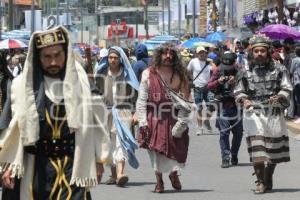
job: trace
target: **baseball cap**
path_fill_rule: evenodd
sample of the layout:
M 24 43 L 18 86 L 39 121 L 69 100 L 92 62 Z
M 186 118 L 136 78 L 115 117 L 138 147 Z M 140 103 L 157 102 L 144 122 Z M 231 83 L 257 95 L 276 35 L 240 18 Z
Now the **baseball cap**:
M 222 55 L 221 62 L 223 65 L 234 65 L 236 61 L 237 55 L 235 53 L 229 52 L 227 53 L 225 53 Z
M 197 46 L 196 53 L 198 53 L 202 51 L 208 52 L 207 51 L 203 46 L 199 46 L 198 48 Z
M 108 56 L 108 50 L 105 48 L 104 48 L 100 50 L 100 57 L 104 57 Z

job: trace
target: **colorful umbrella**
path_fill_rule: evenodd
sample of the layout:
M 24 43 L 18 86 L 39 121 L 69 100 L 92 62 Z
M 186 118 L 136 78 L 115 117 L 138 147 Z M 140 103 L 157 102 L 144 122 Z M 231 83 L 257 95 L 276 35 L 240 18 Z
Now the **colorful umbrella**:
M 215 48 L 216 46 L 213 44 L 209 42 L 203 42 L 205 41 L 201 42 L 198 42 L 194 44 L 194 47 L 202 46 L 205 47 L 210 47 L 208 48 L 213 47 Z
M 261 33 L 263 33 L 272 39 L 283 40 L 287 38 L 292 38 L 296 40 L 300 40 L 300 34 L 295 28 L 282 24 L 273 24 L 265 27 L 258 31 Z
M 179 45 L 179 47 L 188 48 L 193 48 L 195 45 L 195 43 L 202 42 L 206 41 L 205 40 L 204 38 L 192 38 L 188 40 L 183 42 L 183 43 Z
M 24 48 L 28 47 L 25 43 L 19 40 L 13 39 L 6 39 L 0 42 L 0 49 L 9 49 Z
M 227 37 L 226 36 L 223 32 L 215 32 L 210 34 L 206 37 L 206 41 L 215 43 L 224 41 Z
M 170 35 L 158 35 L 150 39 L 153 41 L 178 41 L 179 39 L 174 36 Z

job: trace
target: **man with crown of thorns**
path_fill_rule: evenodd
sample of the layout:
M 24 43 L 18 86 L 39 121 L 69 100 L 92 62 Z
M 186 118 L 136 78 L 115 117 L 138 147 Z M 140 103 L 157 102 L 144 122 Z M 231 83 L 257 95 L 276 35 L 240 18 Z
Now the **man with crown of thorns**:
M 272 177 L 277 163 L 290 161 L 288 131 L 284 119 L 284 111 L 289 105 L 289 101 L 292 88 L 286 68 L 282 65 L 273 62 L 270 53 L 270 42 L 268 37 L 262 34 L 257 34 L 250 39 L 251 49 L 249 57 L 249 69 L 246 71 L 241 71 L 237 84 L 234 91 L 236 101 L 242 104 L 244 109 L 243 120 L 244 130 L 247 140 L 249 156 L 254 168 L 257 179 L 256 184 L 255 194 L 261 194 L 266 192 L 272 190 L 273 184 Z

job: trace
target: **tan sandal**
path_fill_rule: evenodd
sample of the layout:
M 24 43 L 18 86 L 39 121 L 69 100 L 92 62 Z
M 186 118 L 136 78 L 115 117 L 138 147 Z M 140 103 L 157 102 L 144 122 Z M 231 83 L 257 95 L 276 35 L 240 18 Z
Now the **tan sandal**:
M 170 173 L 169 177 L 173 188 L 177 190 L 181 190 L 182 188 L 181 183 L 178 177 L 177 171 L 173 171 L 175 172 Z
M 116 183 L 118 186 L 122 187 L 127 183 L 129 179 L 128 176 L 124 175 L 120 176 L 122 177 L 117 178 Z
M 155 193 L 164 193 L 164 183 L 162 182 L 158 183 L 157 183 L 154 190 Z

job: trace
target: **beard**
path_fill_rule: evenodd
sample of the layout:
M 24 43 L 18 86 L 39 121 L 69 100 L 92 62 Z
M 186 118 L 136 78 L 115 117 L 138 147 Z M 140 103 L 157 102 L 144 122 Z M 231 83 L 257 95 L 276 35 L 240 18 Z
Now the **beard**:
M 53 74 L 54 73 L 49 73 L 49 72 L 43 69 L 42 68 L 43 75 L 53 78 L 60 78 L 62 81 L 64 78 L 65 72 L 65 68 L 60 69 L 57 73 Z
M 173 62 L 173 60 L 169 58 L 165 58 L 167 59 L 162 60 L 162 65 L 165 66 L 172 66 Z
M 265 66 L 269 65 L 270 61 L 270 59 L 268 57 L 266 58 L 262 56 L 258 56 L 257 58 L 253 58 L 252 62 L 253 64 L 254 65 Z

